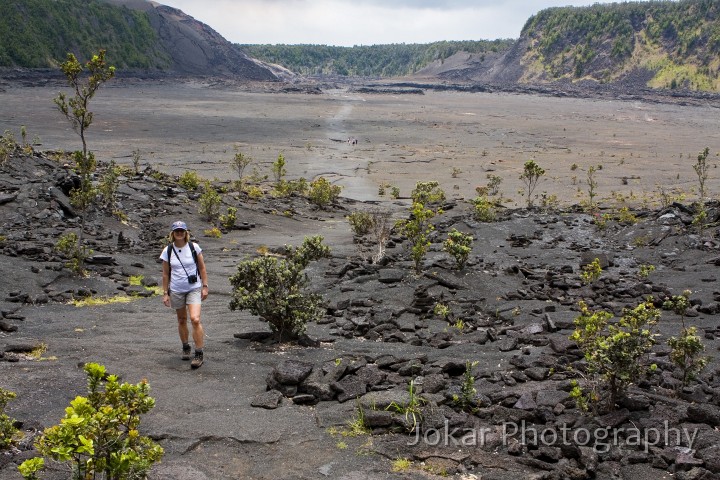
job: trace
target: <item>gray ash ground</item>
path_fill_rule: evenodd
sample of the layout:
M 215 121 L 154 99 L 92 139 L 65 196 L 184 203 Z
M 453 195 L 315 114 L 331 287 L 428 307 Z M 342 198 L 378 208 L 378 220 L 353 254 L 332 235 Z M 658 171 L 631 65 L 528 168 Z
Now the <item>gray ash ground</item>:
M 548 212 L 524 209 L 502 211 L 494 224 L 474 221 L 470 206 L 459 201 L 445 205 L 420 275 L 415 273 L 403 238 L 393 236 L 385 259 L 378 265 L 362 261 L 344 216 L 368 205 L 344 200 L 327 210 L 317 210 L 300 197 L 252 201 L 240 194 L 224 194 L 224 205 L 239 208 L 239 226 L 218 239 L 203 237 L 196 193 L 183 190 L 174 179 L 148 171 L 120 178 L 119 205 L 128 218 L 122 222 L 98 209 L 90 213 L 85 235 L 93 251 L 87 278 L 69 276 L 53 247 L 59 236 L 80 226 L 65 193 L 71 171 L 42 153 L 17 154 L 0 168 L 1 263 L 0 386 L 19 393 L 6 412 L 20 422 L 26 437 L 14 449 L 0 453 L 0 479 L 20 478 L 16 464 L 33 455 L 32 440 L 42 428 L 56 424 L 71 399 L 84 393 L 83 363 L 95 360 L 132 383 L 147 377 L 158 406 L 143 419 L 143 431 L 166 448 L 164 461 L 152 470 L 150 478 L 187 479 L 433 478 L 446 475 L 458 478 L 649 478 L 711 479 L 720 475 L 720 380 L 717 373 L 720 295 L 715 286 L 720 262 L 715 227 L 694 234 L 691 210 L 677 203 L 656 211 L 636 211 L 637 224 L 610 222 L 600 230 L 591 216 L 574 209 Z M 657 305 L 688 288 L 694 293 L 686 321 L 698 328 L 711 361 L 699 379 L 683 389 L 668 356 L 667 338 L 680 330 L 680 317 L 664 310 L 658 328 L 661 336 L 649 360 L 660 367 L 632 386 L 615 411 L 595 416 L 582 414 L 569 394 L 571 383 L 583 363 L 580 351 L 569 339 L 580 300 L 618 315 L 651 295 Z M 327 316 L 309 327 L 307 344 L 275 344 L 267 338 L 267 326 L 247 313 L 229 312 L 230 277 L 239 261 L 263 245 L 278 252 L 284 243 L 300 244 L 304 235 L 323 234 L 333 256 L 308 267 L 312 288 L 327 300 Z M 195 373 L 182 361 L 172 312 L 127 279 L 140 274 L 148 286 L 158 283 L 160 268 L 156 261 L 171 222 L 179 217 L 189 222 L 203 248 L 210 273 L 211 295 L 202 310 L 207 333 L 206 364 Z M 468 266 L 458 272 L 441 245 L 451 227 L 473 235 L 475 242 Z M 80 308 L 66 304 L 72 298 L 123 293 L 140 295 L 132 303 Z M 415 433 L 406 433 L 414 419 L 392 407 L 410 401 L 410 382 L 422 398 Z M 580 282 L 580 268 L 596 257 L 605 265 L 600 280 L 588 286 Z M 360 409 L 373 435 L 341 436 Z M 469 361 L 476 391 L 467 404 L 458 404 Z M 437 302 L 450 306 L 453 320 L 463 319 L 462 330 L 431 313 Z M 413 461 L 409 471 L 392 472 L 393 461 L 401 457 Z M 398 218 L 408 210 L 402 202 L 382 204 Z M 44 360 L 34 360 L 27 352 L 45 343 Z M 709 224 L 718 221 L 718 206 L 709 203 Z M 646 279 L 637 273 L 643 263 L 656 268 Z M 50 478 L 67 478 L 67 470 L 50 471 Z

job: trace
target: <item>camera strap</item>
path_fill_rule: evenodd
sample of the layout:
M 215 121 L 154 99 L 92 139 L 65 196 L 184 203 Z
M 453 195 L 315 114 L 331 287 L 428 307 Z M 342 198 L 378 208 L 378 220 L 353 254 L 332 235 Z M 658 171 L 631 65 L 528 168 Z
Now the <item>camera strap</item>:
M 171 257 L 173 252 L 174 252 L 187 276 L 189 275 L 184 265 L 179 256 L 178 252 L 175 251 L 173 242 L 168 245 L 168 263 L 171 269 Z M 200 276 L 197 264 L 197 255 L 192 242 L 188 242 L 191 252 L 196 268 L 196 275 Z

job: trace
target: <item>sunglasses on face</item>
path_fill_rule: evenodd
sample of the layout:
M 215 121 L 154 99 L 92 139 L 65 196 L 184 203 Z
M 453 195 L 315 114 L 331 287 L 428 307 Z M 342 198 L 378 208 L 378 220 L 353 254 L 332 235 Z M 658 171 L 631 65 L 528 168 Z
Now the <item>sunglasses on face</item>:
M 186 231 L 181 229 L 177 229 L 172 231 L 174 232 L 172 233 L 180 233 L 184 234 Z

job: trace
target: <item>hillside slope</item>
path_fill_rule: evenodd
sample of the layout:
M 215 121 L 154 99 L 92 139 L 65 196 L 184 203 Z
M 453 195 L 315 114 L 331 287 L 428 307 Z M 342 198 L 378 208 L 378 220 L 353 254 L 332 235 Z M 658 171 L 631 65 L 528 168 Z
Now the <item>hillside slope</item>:
M 176 9 L 144 0 L 11 0 L 0 3 L 0 66 L 9 67 L 41 68 L 54 67 L 65 58 L 66 53 L 70 51 L 83 59 L 101 48 L 107 49 L 109 61 L 123 70 L 131 69 L 155 72 L 164 72 L 188 75 L 232 75 L 248 80 L 272 81 L 278 79 L 268 66 L 249 57 L 211 28 Z
M 713 0 L 686 0 L 677 2 L 667 1 L 633 2 L 585 7 L 562 7 L 543 10 L 527 21 L 516 44 L 496 61 L 489 65 L 479 65 L 469 62 L 439 73 L 439 77 L 457 80 L 499 82 L 539 83 L 564 80 L 575 81 L 587 80 L 605 83 L 635 82 L 654 88 L 680 88 L 692 90 L 720 91 L 720 3 Z

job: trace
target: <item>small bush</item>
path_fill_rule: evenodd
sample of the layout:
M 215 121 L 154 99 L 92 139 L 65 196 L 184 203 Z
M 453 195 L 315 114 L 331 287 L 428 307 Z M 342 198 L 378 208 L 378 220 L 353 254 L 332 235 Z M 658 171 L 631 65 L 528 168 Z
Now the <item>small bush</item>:
M 495 221 L 496 217 L 496 211 L 495 204 L 488 200 L 486 196 L 481 196 L 472 200 L 474 207 L 474 216 L 476 220 L 487 223 Z
M 219 218 L 221 226 L 227 230 L 230 230 L 234 228 L 236 224 L 237 214 L 237 208 L 233 207 L 228 207 L 226 214 L 220 216 Z
M 336 202 L 343 187 L 331 184 L 331 183 L 323 177 L 321 177 L 311 182 L 308 197 L 309 201 L 318 207 L 323 208 Z
M 582 270 L 580 274 L 581 279 L 584 284 L 588 284 L 593 283 L 599 279 L 602 273 L 602 269 L 598 258 L 595 258 L 592 262 L 582 267 Z
M 220 214 L 220 207 L 222 202 L 222 198 L 218 192 L 211 186 L 209 182 L 205 182 L 204 190 L 199 199 L 199 213 L 207 220 L 211 223 L 214 224 L 218 222 Z
M 85 246 L 79 244 L 79 238 L 77 234 L 71 232 L 61 236 L 56 243 L 55 248 L 67 261 L 64 265 L 74 273 L 78 275 L 85 275 L 84 264 L 85 260 L 92 254 L 92 250 L 88 250 Z
M 411 196 L 413 203 L 418 203 L 424 205 L 438 204 L 445 201 L 445 193 L 439 186 L 439 182 L 435 181 L 431 181 L 427 182 L 417 182 L 415 188 L 411 191 Z
M 663 308 L 670 310 L 681 316 L 682 329 L 679 337 L 671 337 L 667 343 L 671 347 L 670 360 L 682 371 L 682 386 L 687 385 L 689 381 L 693 379 L 707 366 L 709 359 L 700 355 L 706 349 L 697 333 L 697 329 L 693 326 L 688 328 L 685 323 L 685 318 L 687 310 L 690 306 L 691 290 L 684 290 L 681 295 L 674 296 L 663 304 Z
M 276 184 L 280 183 L 283 179 L 283 177 L 288 173 L 285 167 L 286 161 L 284 156 L 281 152 L 278 156 L 277 160 L 272 164 L 271 168 Z
M 0 388 L 0 450 L 5 449 L 12 445 L 15 436 L 18 430 L 14 426 L 14 420 L 5 414 L 5 408 L 10 401 L 16 397 L 16 393 Z
M 575 320 L 576 329 L 569 338 L 578 344 L 587 363 L 586 372 L 590 393 L 575 395 L 597 412 L 598 407 L 614 410 L 617 401 L 626 390 L 628 386 L 636 381 L 646 368 L 642 361 L 656 342 L 657 334 L 652 332 L 660 317 L 660 312 L 649 299 L 633 309 L 626 308 L 617 323 L 610 323 L 613 314 L 603 311 L 592 312 L 583 301 L 579 302 L 580 314 Z M 606 403 L 601 402 L 604 394 Z
M 222 234 L 221 230 L 216 227 L 214 227 L 209 229 L 205 229 L 203 233 L 208 237 L 215 238 L 221 238 Z
M 296 193 L 300 195 L 304 195 L 308 192 L 308 188 L 307 180 L 303 177 L 299 178 L 301 179 L 287 181 L 285 180 L 281 180 L 275 184 L 272 192 L 275 197 L 286 197 Z
M 305 331 L 306 325 L 309 321 L 315 321 L 323 316 L 321 296 L 304 291 L 309 282 L 304 270 L 310 262 L 329 255 L 329 248 L 323 244 L 321 236 L 307 237 L 299 248 L 288 247 L 286 257 L 266 256 L 238 263 L 237 272 L 229 279 L 233 289 L 230 310 L 248 310 L 270 324 L 271 329 L 280 341 L 296 338 Z
M 359 236 L 363 236 L 369 233 L 372 227 L 372 219 L 371 214 L 365 211 L 354 211 L 346 217 L 350 225 L 352 231 L 355 235 Z
M 65 410 L 65 416 L 58 425 L 46 429 L 35 445 L 40 454 L 55 461 L 70 464 L 74 473 L 74 478 L 97 478 L 118 479 L 145 478 L 150 467 L 163 456 L 163 449 L 148 437 L 139 434 L 140 416 L 151 410 L 155 404 L 155 400 L 149 396 L 149 385 L 145 380 L 137 384 L 121 383 L 116 375 L 107 375 L 104 366 L 89 362 L 84 368 L 88 378 L 88 396 L 77 396 Z M 24 461 L 19 468 L 24 478 L 37 478 L 37 472 L 43 468 L 44 460 L 39 457 Z
M 443 250 L 453 257 L 459 270 L 463 269 L 472 250 L 473 237 L 469 234 L 465 234 L 453 228 L 448 234 L 448 236 L 443 245 Z
M 187 190 L 195 190 L 199 187 L 201 179 L 195 171 L 187 171 L 179 177 L 178 183 Z

